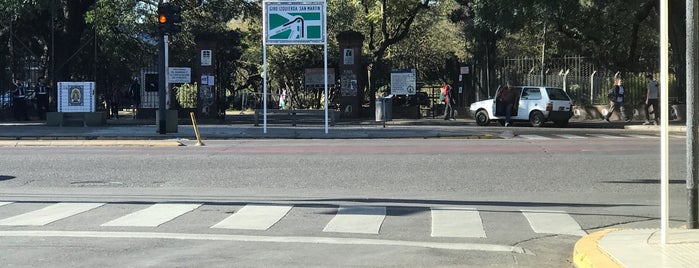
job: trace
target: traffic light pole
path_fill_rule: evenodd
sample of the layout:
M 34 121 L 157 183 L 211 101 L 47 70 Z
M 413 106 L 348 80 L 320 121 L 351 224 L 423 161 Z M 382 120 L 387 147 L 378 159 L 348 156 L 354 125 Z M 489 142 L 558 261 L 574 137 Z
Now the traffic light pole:
M 166 57 L 167 35 L 160 32 L 160 37 L 158 41 L 158 63 L 159 85 L 159 102 L 158 130 L 158 134 L 166 134 L 166 125 L 167 121 L 166 108 L 166 89 L 167 85 L 166 76 Z

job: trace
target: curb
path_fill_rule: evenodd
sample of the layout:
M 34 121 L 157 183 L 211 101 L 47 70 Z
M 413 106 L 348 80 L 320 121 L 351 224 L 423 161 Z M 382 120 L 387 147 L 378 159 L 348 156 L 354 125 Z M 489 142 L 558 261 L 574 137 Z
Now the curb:
M 573 257 L 573 264 L 578 268 L 623 267 L 622 265 L 618 263 L 610 256 L 599 248 L 599 240 L 605 235 L 611 232 L 622 230 L 623 229 L 606 229 L 604 230 L 588 234 L 577 241 L 574 248 Z
M 14 147 L 37 146 L 117 146 L 126 147 L 130 146 L 153 147 L 162 147 L 183 146 L 185 145 L 178 141 L 170 141 L 136 140 L 24 140 L 12 141 L 0 140 L 0 147 Z

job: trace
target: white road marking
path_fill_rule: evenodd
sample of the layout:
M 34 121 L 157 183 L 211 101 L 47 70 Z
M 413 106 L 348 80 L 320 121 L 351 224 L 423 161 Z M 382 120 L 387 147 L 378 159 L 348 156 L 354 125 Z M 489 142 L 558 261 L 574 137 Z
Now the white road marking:
M 124 216 L 101 225 L 102 226 L 126 226 L 149 227 L 155 227 L 172 220 L 201 206 L 203 204 L 156 204 L 147 208 Z
M 605 134 L 589 134 L 592 136 L 600 138 L 611 139 L 620 139 L 625 137 L 609 135 Z
M 578 135 L 568 134 L 554 134 L 557 136 L 567 139 L 585 139 L 588 137 Z
M 7 205 L 13 203 L 11 202 L 0 202 L 0 206 L 2 206 Z
M 577 236 L 583 236 L 587 234 L 572 217 L 563 211 L 521 210 L 522 212 L 529 222 L 535 233 L 562 234 Z
M 4 219 L 0 221 L 0 225 L 9 226 L 42 226 L 64 218 L 66 218 L 104 205 L 106 203 L 70 203 L 67 202 L 63 203 L 58 203 L 45 207 L 41 209 Z
M 87 238 L 107 238 L 130 239 L 163 239 L 186 240 L 226 241 L 245 242 L 293 243 L 320 244 L 351 245 L 386 246 L 402 246 L 467 251 L 475 251 L 506 252 L 524 254 L 532 254 L 530 251 L 520 247 L 504 245 L 473 243 L 444 243 L 412 241 L 350 238 L 318 237 L 262 236 L 239 235 L 209 234 L 170 233 L 148 232 L 105 232 L 83 231 L 0 231 L 0 237 L 64 237 Z
M 211 228 L 234 229 L 259 230 L 266 230 L 268 229 L 284 217 L 294 206 L 266 205 L 258 205 L 250 204 L 245 206 L 235 213 L 227 218 L 211 227 Z
M 625 135 L 630 137 L 644 139 L 657 138 L 657 136 L 648 135 L 632 134 L 627 134 Z
M 359 233 L 372 234 L 378 234 L 386 213 L 386 207 L 360 206 L 340 206 L 335 217 L 329 222 L 323 230 L 323 232 Z
M 486 236 L 479 212 L 473 208 L 460 208 L 438 207 L 431 208 L 432 222 L 432 228 L 431 237 L 472 237 L 485 238 Z
M 549 140 L 552 138 L 544 137 L 546 136 L 534 135 L 517 135 L 520 137 L 525 139 L 540 140 Z

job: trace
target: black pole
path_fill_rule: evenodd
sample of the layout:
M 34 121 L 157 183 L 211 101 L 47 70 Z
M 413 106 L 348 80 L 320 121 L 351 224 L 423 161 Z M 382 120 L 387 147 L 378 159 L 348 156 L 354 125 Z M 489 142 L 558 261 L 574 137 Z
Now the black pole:
M 699 163 L 699 139 L 697 130 L 699 126 L 699 118 L 696 114 L 699 110 L 699 94 L 695 93 L 699 79 L 699 68 L 695 68 L 699 62 L 699 55 L 696 51 L 695 42 L 698 41 L 699 27 L 699 21 L 696 16 L 699 15 L 699 5 L 695 4 L 695 0 L 686 0 L 686 27 L 687 32 L 686 41 L 687 41 L 686 56 L 687 60 L 686 65 L 686 78 L 687 86 L 686 90 L 687 102 L 686 122 L 687 140 L 686 144 L 687 158 L 686 162 L 687 170 L 686 184 L 687 188 L 688 215 L 687 224 L 688 229 L 699 229 L 699 202 L 697 185 L 699 182 L 698 167 Z M 669 111 L 668 106 L 663 110 Z
M 165 60 L 165 39 L 167 35 L 160 33 L 160 37 L 158 43 L 159 50 L 158 55 L 159 94 L 159 99 L 158 106 L 159 104 L 158 131 L 159 134 L 166 134 L 166 111 L 165 107 L 166 97 L 166 91 Z

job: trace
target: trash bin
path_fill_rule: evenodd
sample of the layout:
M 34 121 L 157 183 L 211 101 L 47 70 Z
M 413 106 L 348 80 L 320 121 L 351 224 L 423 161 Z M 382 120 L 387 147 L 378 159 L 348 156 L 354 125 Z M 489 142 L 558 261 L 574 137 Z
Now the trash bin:
M 388 121 L 392 120 L 392 99 L 393 95 L 390 95 L 385 97 L 379 98 L 377 98 L 375 104 L 376 108 L 375 109 L 375 121 L 379 122 L 382 121 Z

